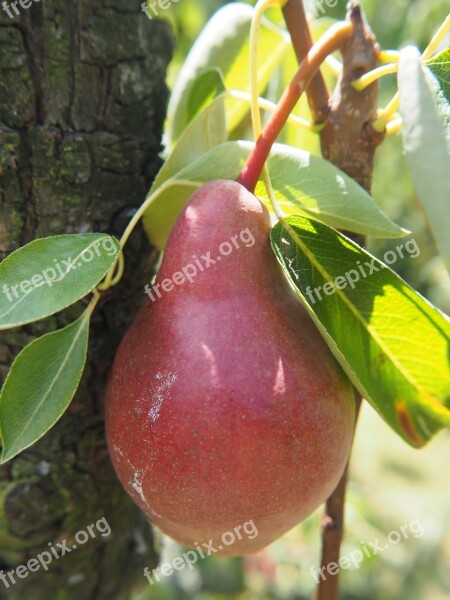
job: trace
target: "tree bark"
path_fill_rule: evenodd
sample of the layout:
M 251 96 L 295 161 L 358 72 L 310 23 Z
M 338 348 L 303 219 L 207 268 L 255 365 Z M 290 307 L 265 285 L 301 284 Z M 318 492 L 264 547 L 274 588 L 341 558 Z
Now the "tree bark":
M 35 238 L 64 233 L 106 232 L 118 235 L 122 232 L 134 207 L 140 205 L 160 164 L 158 156 L 167 97 L 165 70 L 172 52 L 172 39 L 166 24 L 148 20 L 138 5 L 124 0 L 34 1 L 27 10 L 15 2 L 19 15 L 7 0 L 12 19 L 0 7 L 0 251 L 2 257 Z M 153 267 L 152 254 L 142 230 L 132 236 L 126 251 L 127 270 L 120 286 L 111 291 L 94 314 L 87 367 L 74 402 L 59 423 L 35 445 L 0 468 L 0 570 L 9 571 L 66 538 L 70 549 L 75 534 L 104 516 L 112 530 L 111 535 L 93 539 L 36 573 L 31 573 L 7 587 L 0 580 L 0 598 L 43 600 L 110 600 L 126 598 L 134 584 L 145 581 L 141 571 L 146 564 L 152 569 L 157 561 L 150 527 L 116 480 L 106 449 L 102 404 L 103 389 L 113 354 L 130 319 L 144 299 L 143 288 Z M 40 334 L 64 326 L 82 312 L 80 304 L 45 321 L 2 333 L 0 347 L 0 371 L 3 376 L 20 348 Z

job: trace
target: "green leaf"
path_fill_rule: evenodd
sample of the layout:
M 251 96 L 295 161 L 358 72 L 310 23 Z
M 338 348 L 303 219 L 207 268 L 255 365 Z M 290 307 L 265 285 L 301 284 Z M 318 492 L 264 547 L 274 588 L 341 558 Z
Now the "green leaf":
M 402 237 L 408 233 L 393 222 L 384 214 L 370 195 L 351 178 L 327 160 L 309 153 L 286 146 L 276 145 L 268 161 L 272 182 L 276 196 L 285 214 L 303 214 L 317 218 L 330 226 L 365 235 L 390 238 Z M 256 195 L 267 198 L 264 185 L 261 181 L 256 188 Z
M 289 217 L 285 223 L 279 222 L 271 232 L 272 246 L 283 269 L 303 301 L 329 347 L 356 387 L 395 431 L 412 446 L 420 447 L 442 428 L 450 426 L 450 368 L 449 364 L 450 322 L 441 312 L 430 304 L 388 267 L 340 233 L 319 222 L 300 217 Z M 399 244 L 394 251 L 385 254 L 385 260 L 392 264 L 403 256 L 416 256 L 420 251 L 414 239 Z
M 450 48 L 447 48 L 438 55 L 427 61 L 426 62 L 427 67 L 429 68 L 439 83 L 447 102 L 450 102 Z
M 408 47 L 401 51 L 398 78 L 400 101 L 400 110 L 403 120 L 402 130 L 405 153 L 415 188 L 428 220 L 441 254 L 450 272 L 450 220 L 448 175 L 450 171 L 450 107 L 433 78 L 422 64 L 420 54 L 416 48 Z
M 3 449 L 0 462 L 6 462 L 37 441 L 60 419 L 74 396 L 83 372 L 87 353 L 89 326 L 89 314 L 87 310 L 78 320 L 63 329 L 45 335 L 33 341 L 22 350 L 16 358 L 6 379 L 0 395 L 0 424 Z
M 327 161 L 304 151 L 277 144 L 273 148 L 268 163 L 276 196 L 287 214 L 296 214 L 300 212 L 319 218 L 330 225 L 358 233 L 383 237 L 401 237 L 405 235 L 405 231 L 392 222 L 378 207 L 373 198 L 361 187 L 345 174 Z M 249 142 L 229 142 L 214 148 L 171 177 L 156 195 L 145 216 L 146 229 L 152 241 L 158 248 L 163 249 L 174 222 L 188 199 L 195 189 L 208 181 L 216 179 L 235 179 L 239 174 L 254 145 Z M 256 194 L 269 206 L 269 201 L 264 187 L 261 182 L 257 187 Z
M 220 70 L 216 68 L 211 68 L 200 73 L 193 81 L 188 94 L 187 103 L 187 123 L 190 123 L 197 115 L 203 109 L 215 98 L 225 91 L 225 84 Z
M 215 99 L 193 119 L 181 136 L 167 159 L 157 175 L 150 191 L 150 194 L 157 189 L 168 179 L 173 176 L 201 156 L 213 148 L 225 142 L 227 138 L 225 119 L 224 96 L 221 95 Z M 152 223 L 149 223 L 150 232 L 152 229 Z M 144 226 L 147 222 L 144 218 Z
M 152 244 L 161 251 L 163 250 L 176 219 L 191 196 L 203 183 L 194 184 L 191 182 L 185 181 L 178 183 L 173 179 L 169 179 L 156 193 L 154 201 L 144 215 L 144 222 L 145 230 Z
M 249 55 L 249 37 L 253 8 L 246 4 L 237 2 L 227 5 L 215 13 L 197 39 L 180 71 L 169 101 L 167 127 L 166 132 L 170 143 L 174 144 L 181 135 L 189 121 L 189 90 L 196 76 L 206 69 L 217 68 L 224 76 L 226 88 L 249 91 L 248 63 Z M 261 28 L 258 73 L 259 88 L 260 92 L 264 90 L 272 74 L 279 64 L 288 48 L 290 39 L 287 33 L 265 19 Z M 229 129 L 236 127 L 248 111 L 248 105 L 231 105 L 227 113 Z
M 112 266 L 120 251 L 119 242 L 113 237 L 103 234 L 83 234 L 79 235 L 61 235 L 36 240 L 10 254 L 0 265 L 0 330 L 20 326 L 49 316 L 73 304 L 90 292 L 103 278 Z

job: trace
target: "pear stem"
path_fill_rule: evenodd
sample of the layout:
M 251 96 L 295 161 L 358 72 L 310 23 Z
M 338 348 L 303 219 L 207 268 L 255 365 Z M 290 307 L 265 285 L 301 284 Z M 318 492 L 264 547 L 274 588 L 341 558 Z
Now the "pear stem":
M 311 48 L 282 97 L 275 112 L 270 117 L 265 127 L 237 180 L 252 193 L 254 191 L 272 147 L 298 101 L 308 85 L 328 55 L 339 49 L 351 36 L 353 31 L 353 23 L 343 22 L 335 25 Z

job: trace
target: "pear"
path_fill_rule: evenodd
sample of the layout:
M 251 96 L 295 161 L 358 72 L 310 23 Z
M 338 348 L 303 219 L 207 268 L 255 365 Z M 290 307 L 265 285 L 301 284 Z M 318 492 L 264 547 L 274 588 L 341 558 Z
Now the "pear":
M 115 358 L 106 393 L 106 421 L 109 450 L 120 481 L 152 523 L 180 544 L 224 555 L 241 555 L 259 551 L 311 514 L 334 490 L 343 472 L 350 450 L 354 425 L 354 398 L 351 386 L 281 271 L 269 243 L 270 219 L 264 205 L 239 182 L 219 180 L 204 185 L 191 197 L 171 233 L 154 287 L 146 289 L 149 297 L 127 332 Z

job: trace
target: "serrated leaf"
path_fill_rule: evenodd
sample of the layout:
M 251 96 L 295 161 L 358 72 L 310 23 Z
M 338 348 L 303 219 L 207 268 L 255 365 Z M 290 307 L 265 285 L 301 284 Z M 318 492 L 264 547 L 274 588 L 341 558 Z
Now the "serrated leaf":
M 60 419 L 74 396 L 83 372 L 87 353 L 89 326 L 89 313 L 85 312 L 78 320 L 63 329 L 45 335 L 33 341 L 20 352 L 14 362 L 3 386 L 0 396 L 0 425 L 3 450 L 0 462 L 6 462 L 37 441 Z
M 450 272 L 450 213 L 449 209 L 450 197 L 448 182 L 448 175 L 450 171 L 450 107 L 432 78 L 422 64 L 420 54 L 416 48 L 408 47 L 401 51 L 398 78 L 400 101 L 400 110 L 403 120 L 402 130 L 404 147 L 414 185 L 447 268 Z
M 20 326 L 49 316 L 73 304 L 89 293 L 103 278 L 112 266 L 120 251 L 119 242 L 113 237 L 103 234 L 82 234 L 78 235 L 62 235 L 35 240 L 9 255 L 0 265 L 0 330 Z
M 406 233 L 386 216 L 367 192 L 344 173 L 327 161 L 310 153 L 279 144 L 274 144 L 268 163 L 276 196 L 287 214 L 308 213 L 330 225 L 358 233 L 383 237 L 402 237 Z M 179 213 L 196 187 L 215 179 L 236 179 L 255 144 L 248 142 L 228 142 L 214 148 L 174 175 L 164 184 L 173 183 L 161 192 L 150 206 L 145 215 L 146 230 L 152 241 L 158 248 L 163 249 L 168 236 Z M 255 193 L 269 205 L 264 185 L 259 183 Z
M 167 135 L 172 146 L 181 135 L 189 121 L 188 102 L 190 86 L 198 74 L 206 69 L 217 68 L 224 76 L 226 88 L 249 91 L 248 65 L 249 51 L 249 37 L 253 8 L 246 4 L 237 2 L 225 6 L 214 14 L 197 39 L 180 71 L 169 101 Z M 259 91 L 264 90 L 272 74 L 279 64 L 289 46 L 289 35 L 265 19 L 261 31 L 258 73 Z M 227 112 L 229 129 L 235 128 L 249 109 L 245 106 L 232 105 Z
M 437 431 L 450 426 L 450 368 L 449 363 L 450 321 L 409 286 L 391 269 L 337 231 L 319 222 L 300 217 L 289 217 L 285 223 L 279 222 L 271 232 L 272 246 L 283 269 L 307 307 L 329 347 L 354 384 L 391 427 L 406 441 L 416 447 L 423 446 Z M 384 255 L 393 264 L 395 255 L 400 261 L 402 256 L 417 254 L 417 244 L 409 240 L 400 244 L 393 253 Z
M 446 48 L 445 50 L 436 56 L 426 61 L 426 65 L 431 71 L 439 83 L 447 102 L 450 102 L 450 48 Z

